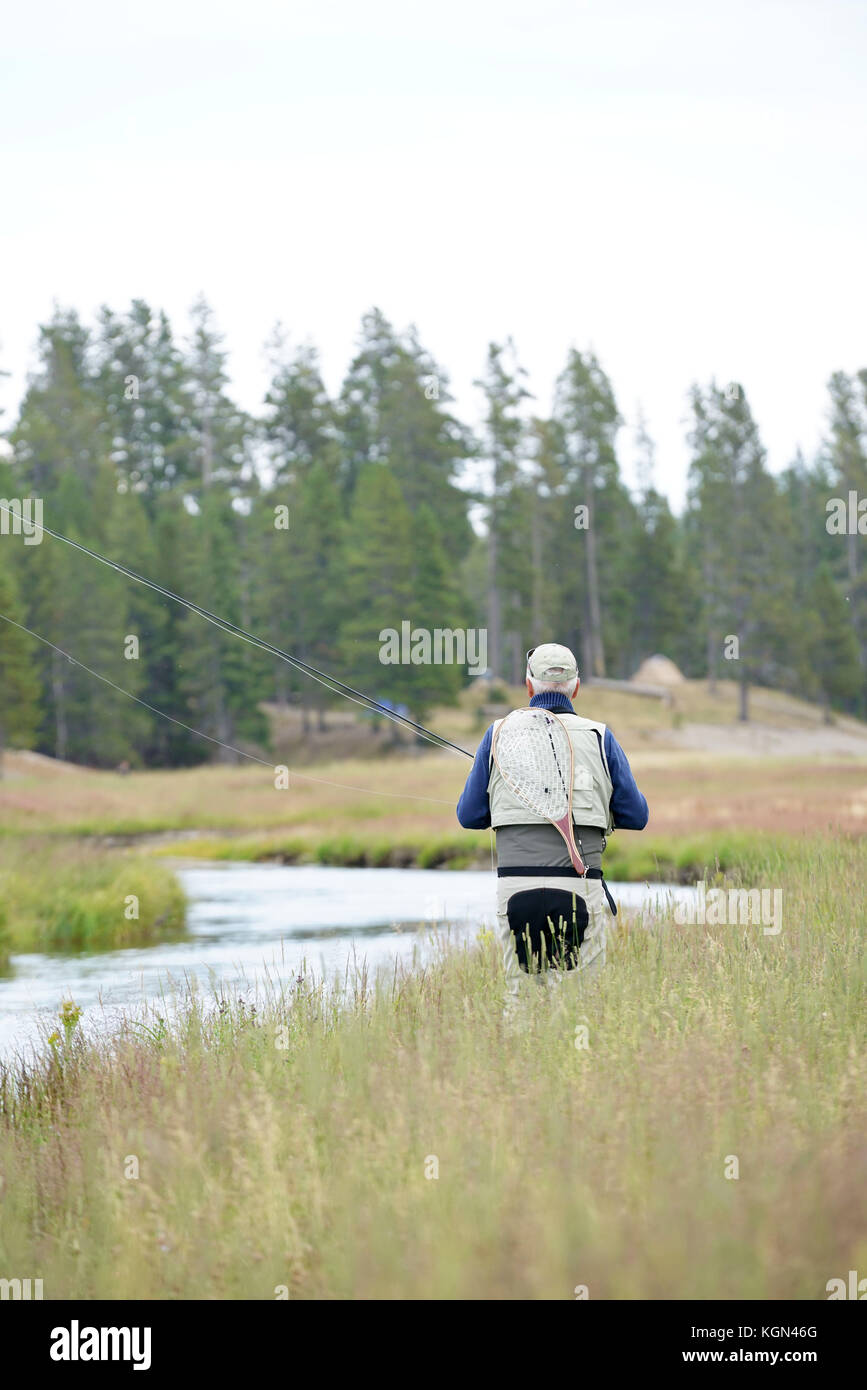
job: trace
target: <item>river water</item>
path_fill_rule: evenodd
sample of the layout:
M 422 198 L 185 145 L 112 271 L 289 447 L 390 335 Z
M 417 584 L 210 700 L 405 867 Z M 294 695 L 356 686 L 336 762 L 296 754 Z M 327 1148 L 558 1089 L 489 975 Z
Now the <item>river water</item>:
M 170 1012 L 173 996 L 194 979 L 208 997 L 218 989 L 239 993 L 250 1002 L 271 983 L 279 986 L 304 972 L 330 977 L 364 960 L 374 968 L 393 958 L 431 950 L 435 931 L 460 941 L 495 923 L 495 880 L 491 872 L 405 869 L 366 869 L 233 863 L 205 864 L 198 861 L 177 866 L 188 897 L 188 932 L 184 940 L 94 954 L 68 955 L 26 954 L 13 956 L 9 974 L 0 978 L 0 1056 L 27 1053 L 56 1023 L 61 1002 L 69 998 L 83 1008 L 83 1024 L 101 1030 L 160 1001 Z M 694 890 L 642 884 L 609 884 L 615 899 L 625 907 L 654 912 Z

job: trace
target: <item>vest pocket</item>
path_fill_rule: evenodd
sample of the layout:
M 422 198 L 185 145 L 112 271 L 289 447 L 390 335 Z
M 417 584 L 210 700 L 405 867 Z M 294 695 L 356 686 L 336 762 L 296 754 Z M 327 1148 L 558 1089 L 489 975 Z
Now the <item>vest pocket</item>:
M 572 804 L 573 808 L 573 819 L 580 821 L 580 817 L 574 814 L 579 811 L 591 811 L 593 807 L 594 784 L 592 775 L 587 768 L 578 766 L 574 768 Z

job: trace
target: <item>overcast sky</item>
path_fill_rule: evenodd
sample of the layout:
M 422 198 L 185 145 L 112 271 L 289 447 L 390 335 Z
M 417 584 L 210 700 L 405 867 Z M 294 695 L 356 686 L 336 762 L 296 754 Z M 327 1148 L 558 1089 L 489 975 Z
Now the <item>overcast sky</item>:
M 828 374 L 867 365 L 865 264 L 867 5 L 863 0 L 729 0 L 726 4 L 663 0 L 472 0 L 269 3 L 262 0 L 34 3 L 5 11 L 0 118 L 4 132 L 0 365 L 13 373 L 0 392 L 8 421 L 32 362 L 36 328 L 57 300 L 91 318 L 101 302 L 120 308 L 137 296 L 166 309 L 180 332 L 195 294 L 205 292 L 227 337 L 234 391 L 244 407 L 257 408 L 266 382 L 262 344 L 279 318 L 296 341 L 310 336 L 321 349 L 326 383 L 335 391 L 353 350 L 362 311 L 375 303 L 401 328 L 411 322 L 450 375 L 460 414 L 474 423 L 479 413 L 474 386 L 490 339 L 513 335 L 541 412 L 549 409 L 553 382 L 570 345 L 596 350 L 630 425 L 620 433 L 620 455 L 631 482 L 634 409 L 642 402 L 658 446 L 658 481 L 680 505 L 688 455 L 684 440 L 685 394 L 691 380 L 743 381 L 775 470 L 789 463 L 798 444 L 812 454 L 823 429 Z

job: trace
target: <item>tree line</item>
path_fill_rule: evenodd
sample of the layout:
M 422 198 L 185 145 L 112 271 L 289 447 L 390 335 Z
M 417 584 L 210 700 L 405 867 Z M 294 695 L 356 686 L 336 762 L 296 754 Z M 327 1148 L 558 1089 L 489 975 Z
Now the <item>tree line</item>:
M 679 517 L 655 483 L 655 447 L 642 420 L 628 442 L 613 385 L 593 353 L 570 350 L 548 411 L 537 414 L 512 340 L 490 344 L 478 381 L 483 426 L 475 432 L 455 416 L 447 375 L 410 330 L 398 331 L 377 308 L 364 315 L 356 353 L 335 398 L 325 388 L 315 347 L 291 344 L 278 328 L 269 344 L 269 385 L 260 411 L 250 415 L 231 398 L 225 346 L 204 300 L 193 305 L 189 337 L 179 341 L 166 315 L 137 300 L 124 312 L 103 308 L 94 327 L 61 308 L 39 329 L 38 358 L 0 456 L 0 499 L 42 498 L 45 525 L 106 555 L 375 696 L 406 706 L 416 718 L 456 698 L 468 674 L 456 665 L 382 665 L 380 633 L 386 629 L 486 628 L 489 669 L 498 678 L 521 681 L 525 649 L 549 638 L 574 646 L 584 676 L 628 677 L 653 652 L 665 653 L 689 676 L 739 680 L 744 718 L 752 684 L 771 685 L 819 700 L 830 710 L 867 714 L 867 579 L 864 564 L 867 500 L 867 371 L 830 377 L 826 438 L 815 459 L 799 456 L 773 476 L 742 383 L 694 385 L 689 393 L 691 458 L 687 503 Z M 48 536 L 28 545 L 0 513 L 0 613 L 38 632 L 51 647 L 0 621 L 0 739 L 91 765 L 182 765 L 232 753 L 181 728 L 190 724 L 221 744 L 267 747 L 263 701 L 299 703 L 306 723 L 324 720 L 331 696 L 297 672 Z M 164 721 L 65 659 L 64 652 L 180 722 Z M 621 460 L 631 447 L 638 481 L 631 491 L 622 480 Z M 828 508 L 853 497 L 847 524 L 833 523 Z

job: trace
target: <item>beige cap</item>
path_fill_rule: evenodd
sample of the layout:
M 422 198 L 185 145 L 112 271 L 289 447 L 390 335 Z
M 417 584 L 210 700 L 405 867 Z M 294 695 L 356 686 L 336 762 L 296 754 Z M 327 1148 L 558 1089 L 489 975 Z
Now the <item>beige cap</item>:
M 547 643 L 530 650 L 527 654 L 527 671 L 533 679 L 548 682 L 559 683 L 576 679 L 578 675 L 577 661 L 573 653 L 567 647 L 554 643 Z

